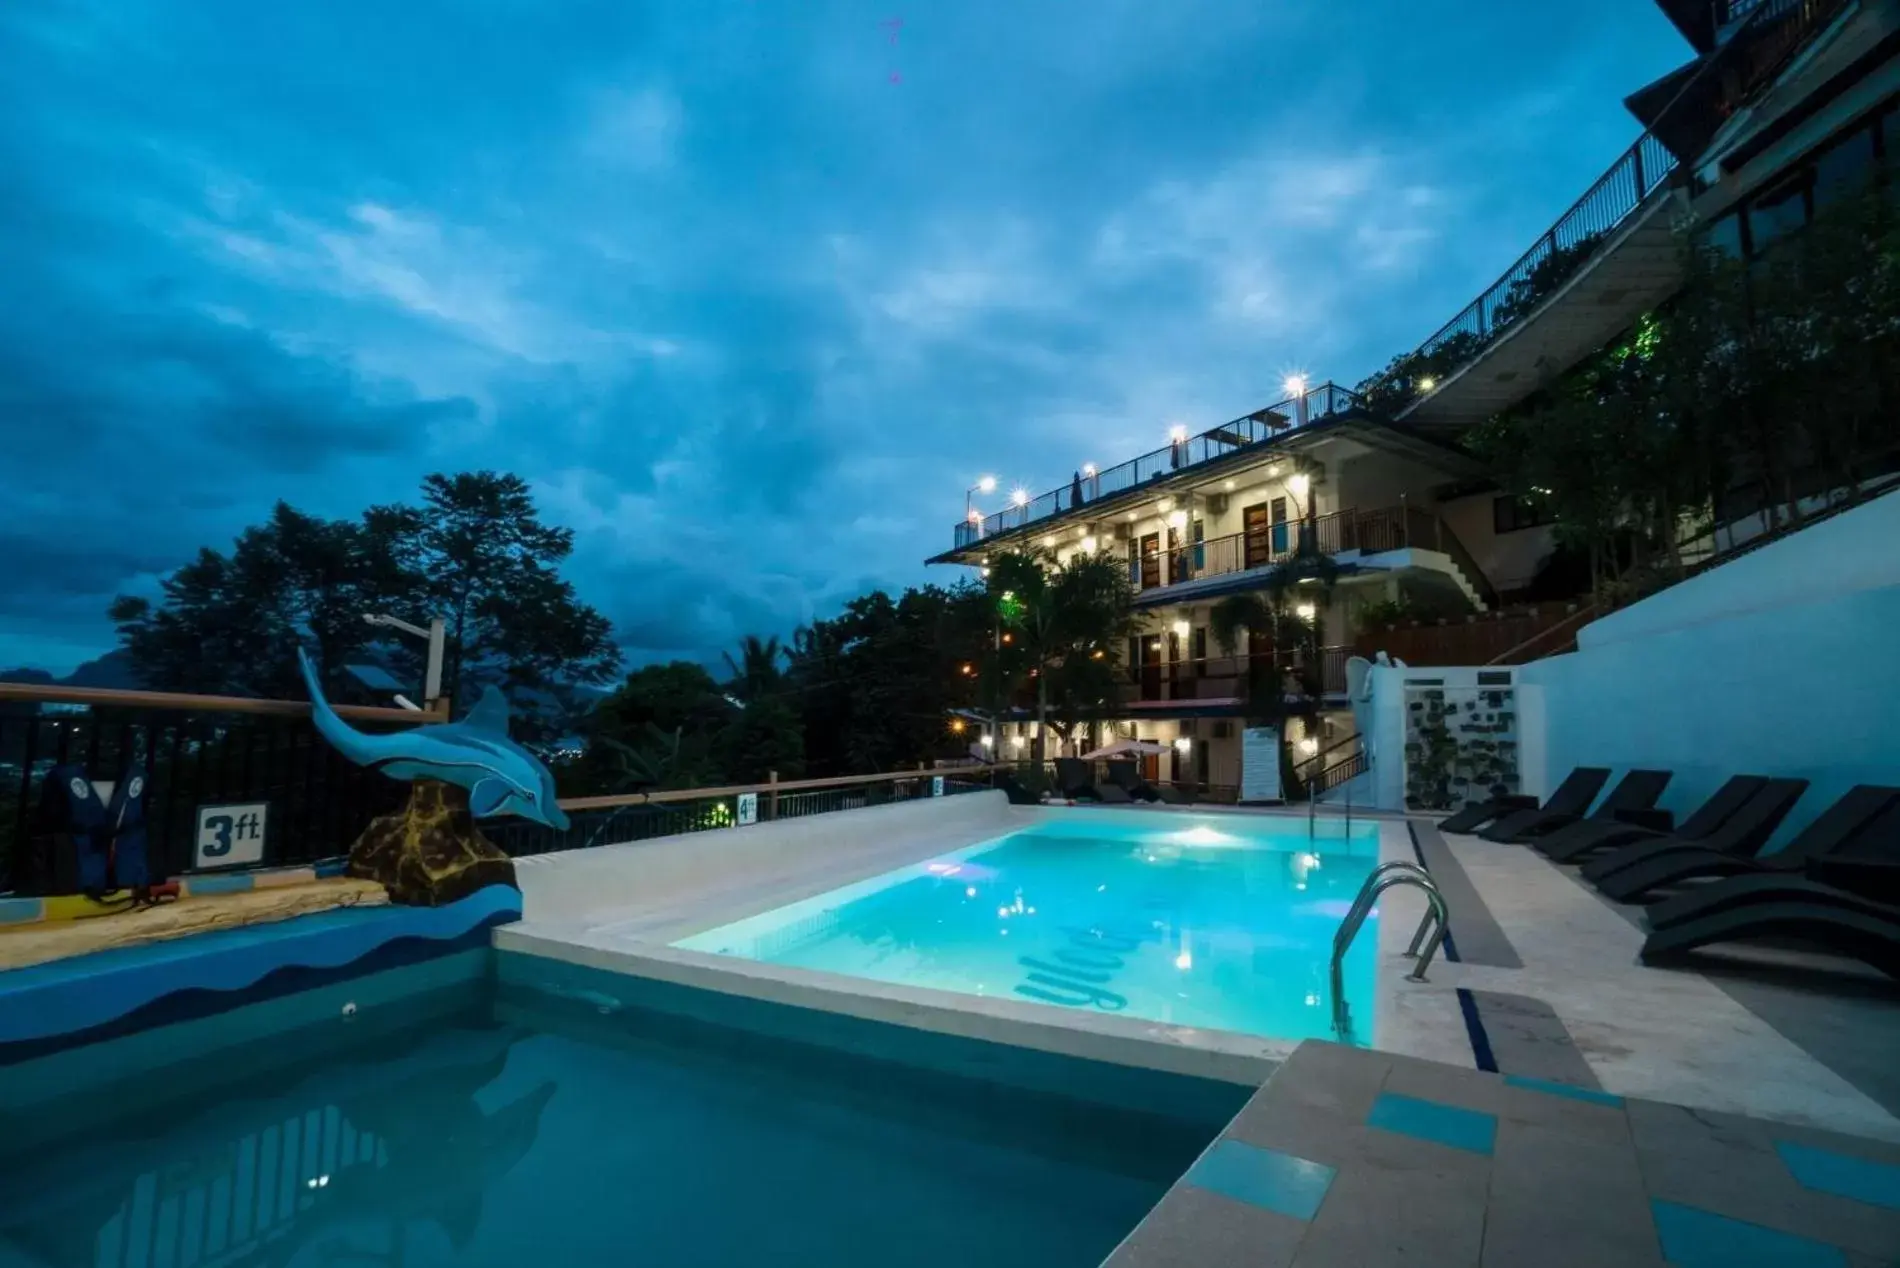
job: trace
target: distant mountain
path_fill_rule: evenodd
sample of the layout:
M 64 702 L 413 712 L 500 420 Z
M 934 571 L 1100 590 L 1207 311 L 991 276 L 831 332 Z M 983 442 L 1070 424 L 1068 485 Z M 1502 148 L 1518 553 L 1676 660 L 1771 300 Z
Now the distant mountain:
M 116 649 L 81 665 L 63 679 L 40 669 L 22 668 L 0 672 L 0 682 L 25 683 L 119 690 L 137 690 L 142 685 L 131 663 L 129 653 L 121 649 Z

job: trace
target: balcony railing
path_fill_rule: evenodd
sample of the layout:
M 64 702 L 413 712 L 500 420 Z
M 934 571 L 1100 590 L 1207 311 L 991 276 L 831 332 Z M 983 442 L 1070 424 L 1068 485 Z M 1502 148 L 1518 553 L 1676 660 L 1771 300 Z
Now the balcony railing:
M 1136 707 L 1164 704 L 1217 704 L 1246 701 L 1251 674 L 1265 674 L 1268 682 L 1290 675 L 1296 684 L 1307 681 L 1309 656 L 1303 651 L 1279 652 L 1268 651 L 1250 655 L 1197 658 L 1156 664 L 1128 666 L 1124 671 L 1126 679 L 1118 693 L 1119 702 Z M 1355 653 L 1349 646 L 1319 648 L 1319 675 L 1323 692 L 1341 695 L 1346 689 L 1345 663 Z
M 1642 135 L 1503 276 L 1404 360 L 1442 378 L 1472 361 L 1576 272 L 1679 165 L 1679 157 L 1659 138 L 1672 133 L 1679 116 L 1697 112 L 1725 121 L 1755 98 L 1808 40 L 1845 8 L 1849 0 L 1754 0 L 1752 4 L 1731 6 L 1735 17 L 1746 15 L 1733 35 L 1702 61 Z
M 1260 529 L 1187 544 L 1146 556 L 1138 553 L 1128 560 L 1131 583 L 1139 594 L 1208 578 L 1274 567 L 1306 549 L 1330 556 L 1353 550 L 1375 553 L 1411 547 L 1448 551 L 1472 577 L 1481 582 L 1482 576 L 1437 514 L 1423 508 L 1404 505 L 1366 510 L 1352 508 L 1304 520 L 1281 522 Z
M 967 547 L 992 536 L 1020 528 L 1247 450 L 1320 420 L 1363 407 L 1363 400 L 1356 393 L 1328 382 L 1296 396 L 1191 437 L 1052 490 L 1019 505 L 956 525 L 955 548 Z

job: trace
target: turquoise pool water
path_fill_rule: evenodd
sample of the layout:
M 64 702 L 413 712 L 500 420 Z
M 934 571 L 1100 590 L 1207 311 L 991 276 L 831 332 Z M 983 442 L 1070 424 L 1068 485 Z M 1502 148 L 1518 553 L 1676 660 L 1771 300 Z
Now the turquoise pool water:
M 0 1265 L 46 1268 L 365 1268 L 383 1266 L 746 1265 L 1095 1266 L 1140 1219 L 1247 1095 L 1230 1088 L 1189 1118 L 1048 1095 L 1009 1085 L 1005 1059 L 989 1081 L 638 1009 L 604 1010 L 506 986 L 481 998 L 407 999 L 343 1018 L 331 997 L 327 1017 L 258 1041 L 244 1011 L 188 1025 L 197 1043 L 176 1042 L 162 1067 L 140 1064 L 72 1101 L 0 1111 Z M 70 1060 L 97 1071 L 98 1055 Z
M 945 855 L 675 942 L 682 948 L 875 980 L 1285 1039 L 1333 1038 L 1329 966 L 1333 934 L 1378 855 L 1378 825 L 1319 823 L 1310 837 L 1307 822 L 1256 817 L 1084 813 L 1051 817 L 1046 825 Z M 1370 990 L 1377 939 L 1374 917 L 1349 951 L 1343 976 L 1360 1043 L 1372 1043 Z

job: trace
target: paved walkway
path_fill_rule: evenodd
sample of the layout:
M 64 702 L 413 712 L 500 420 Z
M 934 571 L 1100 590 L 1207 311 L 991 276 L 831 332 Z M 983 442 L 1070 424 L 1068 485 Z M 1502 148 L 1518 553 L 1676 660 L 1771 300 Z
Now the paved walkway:
M 1111 1268 L 1170 1265 L 1331 1268 L 1425 1265 L 1453 1268 L 1636 1268 L 1672 1264 L 1695 1268 L 1863 1268 L 1900 1263 L 1900 1145 L 1448 1065 L 1310 1040 L 1298 1049 L 1108 1261 Z

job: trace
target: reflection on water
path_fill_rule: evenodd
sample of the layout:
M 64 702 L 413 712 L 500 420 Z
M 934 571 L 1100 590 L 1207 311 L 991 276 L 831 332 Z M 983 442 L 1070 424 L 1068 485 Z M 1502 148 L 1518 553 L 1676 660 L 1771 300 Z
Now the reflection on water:
M 367 1069 L 288 1068 L 268 1082 L 295 1090 L 274 1094 L 238 1085 L 194 1119 L 176 1121 L 165 1109 L 131 1117 L 107 1132 L 0 1163 L 8 1200 L 0 1204 L 0 1236 L 48 1264 L 101 1267 L 394 1262 L 409 1232 L 432 1224 L 458 1252 L 467 1246 L 481 1218 L 484 1191 L 519 1162 L 532 1145 L 554 1086 L 546 1081 L 489 1110 L 476 1097 L 500 1076 L 520 1030 L 491 1026 L 412 1038 L 413 1049 Z

